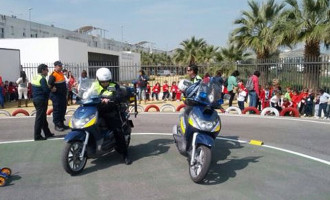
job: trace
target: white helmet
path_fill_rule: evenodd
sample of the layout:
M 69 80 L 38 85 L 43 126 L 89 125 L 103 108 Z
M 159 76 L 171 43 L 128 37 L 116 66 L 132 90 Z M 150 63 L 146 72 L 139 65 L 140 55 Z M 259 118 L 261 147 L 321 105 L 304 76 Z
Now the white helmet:
M 100 81 L 110 81 L 112 79 L 112 75 L 110 70 L 107 68 L 101 68 L 96 71 L 96 76 L 99 82 Z
M 179 90 L 183 92 L 185 92 L 185 91 L 188 87 L 192 85 L 192 82 L 188 80 L 184 79 L 185 80 L 181 80 L 178 85 Z

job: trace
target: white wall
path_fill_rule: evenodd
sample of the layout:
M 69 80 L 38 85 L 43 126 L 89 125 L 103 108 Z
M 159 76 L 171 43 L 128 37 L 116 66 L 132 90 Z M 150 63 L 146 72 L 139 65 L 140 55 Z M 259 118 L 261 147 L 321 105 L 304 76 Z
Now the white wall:
M 78 42 L 70 40 L 63 39 L 59 39 L 59 60 L 60 60 L 65 63 L 83 63 L 87 64 L 88 62 L 88 56 L 87 47 L 88 47 L 86 43 Z
M 15 81 L 19 78 L 20 74 L 20 51 L 16 49 L 1 49 L 0 47 L 0 76 L 2 76 L 2 78 L 3 82 L 7 80 L 10 81 Z
M 26 64 L 27 63 L 52 63 L 57 60 L 59 60 L 59 53 L 58 38 L 30 38 L 26 39 L 1 39 L 0 42 L 0 48 L 10 48 L 19 49 L 21 53 L 21 61 L 22 65 Z

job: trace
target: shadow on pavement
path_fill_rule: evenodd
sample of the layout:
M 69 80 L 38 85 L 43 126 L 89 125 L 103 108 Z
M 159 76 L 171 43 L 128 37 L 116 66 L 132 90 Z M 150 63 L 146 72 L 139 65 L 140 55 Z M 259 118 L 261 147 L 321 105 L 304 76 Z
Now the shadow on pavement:
M 226 159 L 231 153 L 230 149 L 239 149 L 244 148 L 238 142 L 228 141 L 221 140 L 221 141 L 217 140 L 215 148 L 212 151 L 212 162 L 207 176 L 202 184 L 207 185 L 211 185 L 220 184 L 237 175 L 236 171 L 241 170 L 247 167 L 251 162 L 253 163 L 258 162 L 258 160 L 262 156 L 258 156 L 238 158 Z M 235 136 L 225 138 L 236 139 L 239 138 Z
M 157 139 L 153 140 L 148 142 L 149 143 L 139 144 L 134 146 L 130 146 L 128 150 L 130 158 L 132 159 L 133 163 L 138 160 L 145 157 L 153 156 L 165 153 L 169 150 L 170 146 L 169 145 L 173 143 L 173 140 L 169 139 Z M 100 170 L 105 169 L 118 164 L 122 164 L 124 165 L 122 157 L 118 152 L 112 151 L 112 152 L 106 155 L 99 158 L 96 158 L 90 162 L 94 165 L 84 169 L 81 174 L 77 175 L 77 176 L 95 172 L 96 171 Z
M 13 183 L 11 182 L 14 182 L 17 180 L 20 180 L 21 178 L 21 176 L 13 174 L 8 178 L 8 181 L 6 186 L 16 185 Z

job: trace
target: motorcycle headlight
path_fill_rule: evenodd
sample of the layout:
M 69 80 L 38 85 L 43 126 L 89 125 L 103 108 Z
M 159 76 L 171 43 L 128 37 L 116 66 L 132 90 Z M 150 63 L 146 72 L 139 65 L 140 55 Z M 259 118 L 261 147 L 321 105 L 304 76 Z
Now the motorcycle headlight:
M 188 121 L 190 125 L 191 125 L 195 128 L 197 128 L 203 131 L 212 132 L 216 131 L 218 126 L 220 127 L 219 121 L 217 122 L 213 121 L 206 121 L 202 120 L 199 118 L 194 114 L 192 114 L 189 119 Z
M 208 95 L 209 102 L 213 103 L 214 99 L 214 95 L 213 94 L 209 94 L 211 95 Z
M 95 124 L 96 122 L 96 114 L 94 114 L 86 118 L 81 119 L 77 119 L 73 117 L 72 118 L 69 124 L 70 127 L 73 128 L 86 128 Z

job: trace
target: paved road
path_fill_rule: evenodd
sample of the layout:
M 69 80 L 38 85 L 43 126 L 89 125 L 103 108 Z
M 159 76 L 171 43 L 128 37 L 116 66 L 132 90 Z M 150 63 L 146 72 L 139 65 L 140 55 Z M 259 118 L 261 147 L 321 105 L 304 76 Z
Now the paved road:
M 194 184 L 189 178 L 187 163 L 185 158 L 179 155 L 176 149 L 171 136 L 161 135 L 134 135 L 130 149 L 131 155 L 134 162 L 131 166 L 126 166 L 121 163 L 120 156 L 114 153 L 102 158 L 89 160 L 85 170 L 80 176 L 72 177 L 66 174 L 61 167 L 60 159 L 64 141 L 55 140 L 9 144 L 0 144 L 0 167 L 4 165 L 12 167 L 15 173 L 9 185 L 1 189 L 1 199 L 168 199 L 329 199 L 330 195 L 329 187 L 330 183 L 330 166 L 316 161 L 272 149 L 224 140 L 217 140 L 216 146 L 213 150 L 212 165 L 206 182 L 202 185 Z M 283 119 L 235 116 L 222 116 L 222 137 L 227 138 L 245 140 L 255 139 L 262 140 L 266 144 L 302 153 L 325 160 L 330 162 L 330 151 L 328 142 L 330 141 L 330 122 L 314 122 L 291 119 Z M 178 114 L 140 114 L 137 119 L 133 119 L 135 124 L 134 133 L 170 133 L 173 125 L 177 122 Z M 32 139 L 33 118 L 12 118 L 10 119 L 0 119 L 0 141 L 7 141 L 27 139 Z M 60 133 L 54 132 L 60 137 Z

